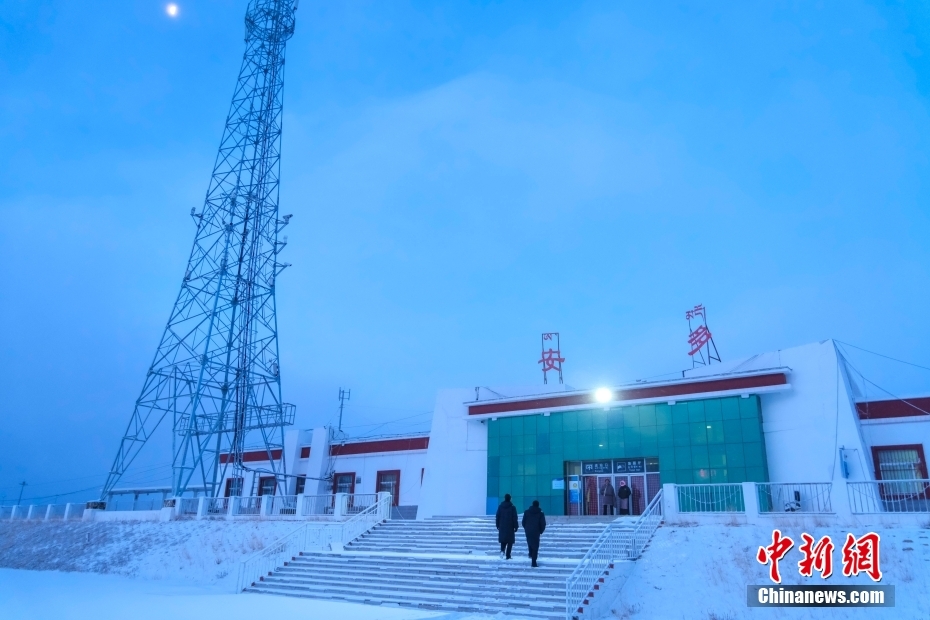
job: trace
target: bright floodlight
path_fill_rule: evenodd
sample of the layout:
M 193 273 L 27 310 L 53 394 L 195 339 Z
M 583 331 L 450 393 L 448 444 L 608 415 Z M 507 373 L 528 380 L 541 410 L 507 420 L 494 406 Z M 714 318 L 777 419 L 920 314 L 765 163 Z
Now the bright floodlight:
M 167 14 L 172 17 L 176 17 L 178 13 L 178 7 L 175 3 L 171 3 L 167 5 L 166 10 Z
M 597 401 L 603 403 L 611 401 L 613 398 L 613 394 L 611 390 L 607 388 L 598 388 L 595 393 L 595 397 Z

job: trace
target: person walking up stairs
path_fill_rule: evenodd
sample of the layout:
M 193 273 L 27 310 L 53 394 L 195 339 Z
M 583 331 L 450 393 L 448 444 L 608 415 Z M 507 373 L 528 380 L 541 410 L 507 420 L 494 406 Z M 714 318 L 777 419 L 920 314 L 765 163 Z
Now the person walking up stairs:
M 532 567 L 538 567 L 537 561 L 541 535 L 544 531 L 546 527 L 545 515 L 539 507 L 539 500 L 534 500 L 531 507 L 526 510 L 523 516 L 522 522 L 527 542 L 530 557 L 532 561 Z
M 517 517 L 517 512 L 515 507 L 511 502 L 511 496 L 505 493 L 504 501 L 500 504 L 496 514 L 496 527 L 498 531 L 498 540 L 501 546 L 501 559 L 511 560 L 512 548 L 515 542 L 515 534 L 519 527 Z

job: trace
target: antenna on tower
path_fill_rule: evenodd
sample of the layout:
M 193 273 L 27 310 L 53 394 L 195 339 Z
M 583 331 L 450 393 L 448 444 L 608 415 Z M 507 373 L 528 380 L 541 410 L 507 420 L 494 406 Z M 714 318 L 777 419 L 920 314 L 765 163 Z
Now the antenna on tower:
M 339 416 L 338 429 L 339 433 L 342 433 L 342 423 L 343 413 L 345 402 L 350 400 L 351 393 L 351 389 L 346 389 L 340 388 L 339 391 Z

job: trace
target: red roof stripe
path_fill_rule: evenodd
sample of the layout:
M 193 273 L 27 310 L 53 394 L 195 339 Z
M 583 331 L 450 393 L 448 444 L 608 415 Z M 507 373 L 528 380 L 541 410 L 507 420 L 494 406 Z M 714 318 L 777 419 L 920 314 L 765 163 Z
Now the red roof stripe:
M 756 388 L 787 385 L 787 377 L 783 372 L 770 374 L 695 382 L 629 388 L 615 391 L 615 400 L 624 401 L 657 398 L 672 398 L 680 396 L 716 392 L 744 390 L 751 390 Z M 541 409 L 552 409 L 564 407 L 594 405 L 598 405 L 592 392 L 562 396 L 543 396 L 520 401 L 501 402 L 472 405 L 468 407 L 469 415 L 483 415 Z
M 901 417 L 911 417 L 928 416 L 924 411 L 930 412 L 930 397 L 919 398 L 871 401 L 856 403 L 856 408 L 860 419 L 883 419 Z
M 417 438 L 411 438 L 376 440 L 365 442 L 357 442 L 340 445 L 330 445 L 330 454 L 333 456 L 342 456 L 383 452 L 409 451 L 416 450 L 424 450 L 428 448 L 429 441 L 429 437 L 419 437 Z
M 268 461 L 268 453 L 264 450 L 257 450 L 243 453 L 243 462 L 255 462 Z M 271 451 L 272 459 L 276 461 L 281 459 L 282 449 L 275 449 Z M 220 454 L 220 463 L 224 464 L 230 461 L 230 455 L 226 453 Z

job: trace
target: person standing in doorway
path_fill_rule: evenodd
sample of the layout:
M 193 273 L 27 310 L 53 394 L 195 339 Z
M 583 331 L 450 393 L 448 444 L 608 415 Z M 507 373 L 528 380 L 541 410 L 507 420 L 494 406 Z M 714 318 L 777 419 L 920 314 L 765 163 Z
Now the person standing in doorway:
M 512 548 L 515 541 L 515 534 L 518 529 L 517 511 L 515 507 L 511 502 L 511 495 L 505 494 L 503 502 L 499 505 L 496 515 L 496 526 L 499 533 L 498 537 L 501 548 L 501 559 L 511 559 Z
M 529 551 L 529 556 L 532 561 L 532 567 L 538 567 L 537 561 L 541 535 L 544 531 L 546 527 L 545 515 L 539 507 L 539 502 L 534 500 L 531 507 L 526 510 L 523 516 L 522 523 L 524 530 Z
M 608 478 L 603 486 L 601 490 L 601 495 L 602 515 L 613 515 L 616 501 L 616 494 L 613 486 L 609 478 Z
M 630 515 L 630 499 L 632 495 L 632 491 L 624 480 L 620 480 L 618 489 L 617 490 L 617 494 L 619 510 L 619 515 Z

